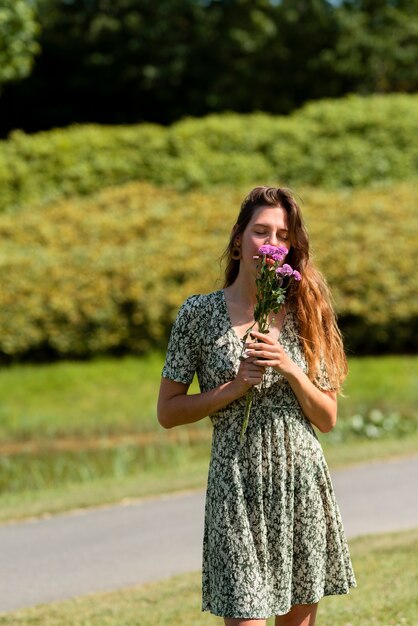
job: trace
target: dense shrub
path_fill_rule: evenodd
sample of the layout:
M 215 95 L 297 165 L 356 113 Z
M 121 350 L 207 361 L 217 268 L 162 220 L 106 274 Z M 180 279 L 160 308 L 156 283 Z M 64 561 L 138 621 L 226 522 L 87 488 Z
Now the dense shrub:
M 119 185 L 129 181 L 140 180 L 166 185 L 181 190 L 208 189 L 216 185 L 251 186 L 258 181 L 294 186 L 309 185 L 329 188 L 354 187 L 416 179 L 418 175 L 418 95 L 392 95 L 367 97 L 352 96 L 339 100 L 319 101 L 308 105 L 288 117 L 258 113 L 247 115 L 228 113 L 181 121 L 168 128 L 148 124 L 104 127 L 95 125 L 77 126 L 45 132 L 30 136 L 16 130 L 7 141 L 0 142 L 0 205 L 2 209 L 48 202 L 75 195 L 88 195 L 106 185 Z
M 147 183 L 129 183 L 123 187 L 108 189 L 92 198 L 65 201 L 34 211 L 27 209 L 14 214 L 0 216 L 0 260 L 2 276 L 0 295 L 0 353 L 5 359 L 41 356 L 86 356 L 107 352 L 142 352 L 152 348 L 163 348 L 179 305 L 189 294 L 206 292 L 222 287 L 220 267 L 217 261 L 225 245 L 242 199 L 248 188 L 232 191 L 178 193 L 168 189 L 158 189 Z M 313 252 L 333 288 L 336 306 L 349 350 L 358 354 L 383 351 L 413 351 L 417 345 L 417 317 L 416 185 L 405 184 L 385 189 L 327 192 L 305 188 L 299 192 L 310 232 Z
M 93 125 L 77 126 L 43 132 L 29 136 L 20 131 L 14 131 L 8 140 L 0 142 L 0 205 L 3 209 L 49 202 L 75 195 L 88 195 L 102 187 L 104 183 L 108 185 L 121 184 L 136 179 L 152 179 L 155 167 L 149 165 L 159 154 L 163 155 L 166 149 L 166 140 L 164 128 L 154 125 L 144 124 L 136 127 L 102 127 Z

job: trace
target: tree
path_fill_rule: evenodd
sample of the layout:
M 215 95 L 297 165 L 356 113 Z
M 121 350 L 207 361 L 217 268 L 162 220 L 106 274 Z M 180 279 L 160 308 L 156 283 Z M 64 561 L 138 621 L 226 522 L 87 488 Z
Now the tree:
M 117 0 L 39 0 L 40 19 L 43 26 L 42 47 L 44 51 L 37 68 L 37 79 L 44 84 L 52 81 L 56 88 L 52 98 L 57 101 L 56 111 L 64 98 L 73 109 L 74 118 L 81 121 L 118 122 L 139 121 L 143 119 L 170 121 L 181 115 L 187 105 L 184 100 L 186 75 L 197 44 L 196 38 L 200 24 L 204 23 L 204 6 L 197 0 Z
M 169 123 L 186 115 L 198 116 L 225 109 L 247 112 L 257 109 L 280 113 L 287 112 L 310 97 L 320 97 L 330 83 L 328 66 L 324 71 L 316 62 L 324 45 L 329 44 L 333 33 L 333 6 L 326 0 L 303 0 L 274 3 L 268 0 L 128 0 L 37 0 L 42 30 L 42 54 L 37 61 L 34 73 L 25 83 L 9 87 L 3 105 L 12 126 L 20 125 L 23 118 L 29 131 L 73 122 L 128 123 L 145 120 Z M 30 120 L 26 104 L 29 100 L 31 104 Z
M 336 14 L 339 32 L 335 47 L 327 51 L 327 62 L 341 82 L 341 92 L 354 91 L 364 93 L 415 92 L 418 88 L 418 0 L 347 0 L 337 9 Z
M 5 134 L 15 126 L 31 131 L 78 122 L 117 123 L 156 122 L 167 124 L 185 116 L 201 116 L 211 112 L 229 110 L 241 112 L 259 110 L 275 113 L 288 113 L 308 100 L 341 96 L 349 92 L 367 93 L 397 91 L 413 92 L 418 88 L 418 0 L 65 0 L 0 0 L 13 14 L 35 3 L 42 30 L 40 41 L 43 53 L 37 57 L 32 74 L 24 80 L 6 85 L 0 103 L 0 133 Z
M 30 74 L 34 61 L 34 56 L 40 52 L 40 48 L 37 38 L 40 32 L 40 27 L 36 19 L 33 6 L 26 0 L 0 0 L 0 84 L 24 78 Z

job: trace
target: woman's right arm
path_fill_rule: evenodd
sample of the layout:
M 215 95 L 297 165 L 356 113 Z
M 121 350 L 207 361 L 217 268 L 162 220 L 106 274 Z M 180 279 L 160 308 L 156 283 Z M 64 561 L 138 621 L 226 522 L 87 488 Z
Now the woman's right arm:
M 208 391 L 195 394 L 187 394 L 189 385 L 163 378 L 161 380 L 157 409 L 158 422 L 166 429 L 185 424 L 194 423 L 223 408 L 246 393 L 250 387 L 261 382 L 264 370 L 262 367 L 253 364 L 253 359 L 247 359 L 241 362 L 236 378 Z

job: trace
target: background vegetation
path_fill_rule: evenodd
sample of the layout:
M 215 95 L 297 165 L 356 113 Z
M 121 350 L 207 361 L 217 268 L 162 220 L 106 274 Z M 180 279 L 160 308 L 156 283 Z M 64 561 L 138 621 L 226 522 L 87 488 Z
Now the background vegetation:
M 411 626 L 415 625 L 418 606 L 415 582 L 418 574 L 418 556 L 415 547 L 418 540 L 418 530 L 412 529 L 403 532 L 364 536 L 350 540 L 349 545 L 358 586 L 345 596 L 331 596 L 321 599 L 318 610 L 318 618 L 322 626 L 384 626 Z M 0 626 L 65 626 L 70 623 L 76 626 L 135 626 L 139 623 L 143 626 L 152 626 L 156 623 L 163 626 L 184 622 L 196 626 L 216 626 L 220 619 L 207 612 L 201 613 L 201 572 L 194 573 L 173 577 L 163 581 L 109 593 L 96 593 L 86 597 L 27 609 L 0 616 Z M 274 617 L 267 620 L 267 626 L 274 626 Z
M 177 309 L 186 296 L 219 288 L 223 284 L 218 260 L 244 195 L 256 184 L 286 185 L 296 190 L 310 231 L 313 256 L 331 284 L 348 354 L 350 372 L 335 429 L 318 435 L 330 468 L 416 453 L 418 439 L 417 388 L 417 303 L 417 267 L 418 95 L 418 0 L 118 0 L 0 0 L 0 332 L 0 522 L 184 489 L 205 488 L 210 450 L 211 420 L 164 432 L 156 420 L 155 404 L 166 341 Z M 413 552 L 417 534 L 413 532 L 354 540 L 352 550 L 360 587 L 341 605 L 338 598 L 326 598 L 319 617 L 325 624 L 406 626 L 417 614 Z M 79 624 L 148 623 L 150 601 L 162 611 L 150 620 L 199 622 L 198 576 L 193 574 L 151 587 L 92 599 L 46 607 L 0 616 L 0 624 Z M 212 623 L 212 616 L 204 614 L 198 624 Z
M 0 131 L 5 136 L 13 128 L 22 128 L 30 132 L 78 122 L 93 122 L 113 124 L 149 121 L 167 124 L 186 116 L 201 116 L 220 111 L 288 113 L 309 100 L 340 97 L 348 93 L 364 94 L 418 91 L 418 45 L 417 32 L 418 0 L 280 0 L 160 0 L 154 3 L 147 0 L 33 0 L 0 0 L 10 13 L 13 8 L 18 28 L 9 19 L 5 24 L 7 48 L 25 48 L 32 58 L 32 74 L 19 82 L 10 82 L 14 75 L 0 72 L 0 82 L 6 81 L 0 105 Z M 33 43 L 33 8 L 38 26 L 38 34 Z M 31 11 L 22 12 L 23 4 L 30 5 Z M 23 16 L 29 25 L 21 24 Z M 31 32 L 28 47 L 27 30 Z
M 208 418 L 191 425 L 165 431 L 156 419 L 156 400 L 164 355 L 153 353 L 143 357 L 96 358 L 84 363 L 79 361 L 48 364 L 20 364 L 0 369 L 0 521 L 23 518 L 37 515 L 185 489 L 204 488 L 207 480 L 212 425 Z M 339 415 L 336 427 L 328 434 L 317 433 L 331 468 L 416 453 L 418 442 L 418 388 L 416 384 L 418 361 L 417 357 L 385 356 L 377 358 L 349 358 L 350 375 L 339 403 Z M 199 391 L 195 380 L 191 392 Z
M 16 130 L 7 141 L 0 142 L 0 211 L 54 201 L 64 196 L 88 195 L 106 186 L 140 180 L 181 190 L 199 189 L 212 190 L 214 186 L 251 187 L 258 183 L 293 186 L 296 190 L 307 185 L 330 189 L 385 185 L 407 180 L 418 180 L 418 148 L 415 139 L 418 133 L 418 95 L 399 95 L 383 96 L 352 96 L 337 100 L 327 100 L 310 104 L 289 116 L 226 113 L 178 122 L 167 128 L 148 124 L 121 127 L 77 126 L 29 135 Z
M 0 0 L 0 22 L 1 34 L 0 57 L 0 96 L 2 91 L 2 85 L 7 82 L 24 78 L 28 76 L 32 69 L 35 55 L 40 52 L 40 46 L 37 39 L 40 33 L 40 26 L 36 19 L 33 5 L 24 0 Z
M 86 199 L 71 199 L 33 210 L 29 208 L 0 216 L 0 265 L 3 277 L 0 295 L 0 352 L 4 361 L 72 357 L 88 357 L 98 354 L 142 353 L 152 349 L 164 349 L 177 310 L 188 294 L 208 292 L 222 286 L 222 274 L 217 260 L 226 244 L 244 192 L 230 190 L 181 193 L 143 183 L 131 183 L 125 186 L 105 190 Z M 417 215 L 415 210 L 416 185 L 407 183 L 386 188 L 328 192 L 311 189 L 299 189 L 317 263 L 324 270 L 333 290 L 337 310 L 349 353 L 413 352 L 417 345 L 417 250 L 416 245 Z

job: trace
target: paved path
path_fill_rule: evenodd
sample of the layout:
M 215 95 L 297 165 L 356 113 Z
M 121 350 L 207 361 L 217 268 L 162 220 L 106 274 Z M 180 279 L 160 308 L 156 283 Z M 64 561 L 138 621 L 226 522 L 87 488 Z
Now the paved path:
M 164 578 L 174 574 L 201 569 L 205 493 L 200 491 L 186 494 L 80 511 L 56 516 L 46 519 L 0 526 L 0 612 L 104 590 L 110 590 Z M 358 466 L 350 469 L 331 471 L 332 480 L 342 515 L 346 534 L 349 538 L 363 534 L 405 529 L 418 526 L 418 502 L 416 487 L 418 480 L 418 456 L 405 459 Z

